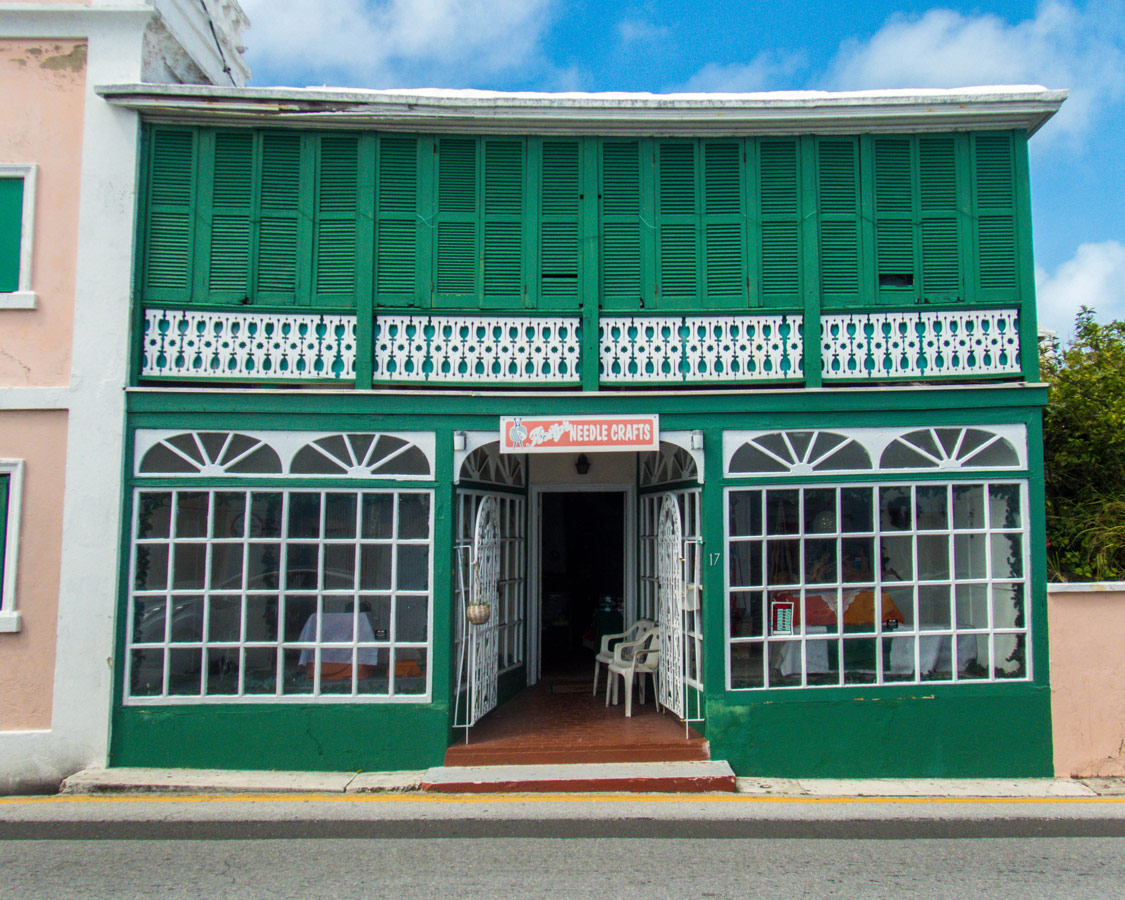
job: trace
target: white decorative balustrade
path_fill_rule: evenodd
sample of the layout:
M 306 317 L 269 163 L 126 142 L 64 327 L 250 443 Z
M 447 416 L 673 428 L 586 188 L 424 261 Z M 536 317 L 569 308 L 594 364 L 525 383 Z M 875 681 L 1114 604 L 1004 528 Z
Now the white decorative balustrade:
M 146 309 L 144 317 L 142 345 L 143 351 L 141 377 L 215 378 L 220 379 L 351 380 L 355 377 L 356 321 L 353 315 L 282 314 Z
M 421 382 L 463 384 L 576 384 L 580 382 L 581 346 L 580 321 L 577 317 L 511 317 L 460 315 L 376 315 L 374 327 L 374 355 L 373 378 L 376 382 Z
M 801 380 L 803 352 L 802 324 L 799 316 L 771 315 L 608 317 L 600 321 L 600 379 L 602 383 L 631 383 L 636 384 L 730 382 L 769 380 Z
M 821 317 L 822 375 L 826 381 L 882 378 L 899 379 L 933 379 L 958 376 L 990 376 L 1020 374 L 1019 310 L 945 311 L 827 314 Z

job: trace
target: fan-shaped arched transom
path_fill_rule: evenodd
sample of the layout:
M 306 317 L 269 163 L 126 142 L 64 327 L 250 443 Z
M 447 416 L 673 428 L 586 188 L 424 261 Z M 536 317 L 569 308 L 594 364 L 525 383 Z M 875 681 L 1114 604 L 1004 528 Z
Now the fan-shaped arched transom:
M 885 469 L 917 469 L 1006 468 L 1019 466 L 1020 460 L 1015 446 L 1003 436 L 992 431 L 978 428 L 941 427 L 915 430 L 902 435 L 888 445 L 881 456 L 881 467 Z
M 417 479 L 430 479 L 433 471 L 433 435 L 426 433 L 357 433 L 193 431 L 183 432 L 142 429 L 136 432 L 136 474 L 140 476 L 278 476 Z
M 868 470 L 872 468 L 870 455 L 863 445 L 848 435 L 827 431 L 781 431 L 761 434 L 750 438 L 735 451 L 729 463 L 729 473 L 738 475 L 783 474 L 802 475 L 816 473 L 843 472 Z
M 518 455 L 503 455 L 499 453 L 499 442 L 492 442 L 483 445 L 470 452 L 461 465 L 459 476 L 459 480 L 499 486 L 522 487 L 526 485 L 526 472 L 525 457 Z
M 698 470 L 695 460 L 687 449 L 662 440 L 659 451 L 639 453 L 639 483 L 641 487 L 647 487 L 681 482 L 698 480 Z

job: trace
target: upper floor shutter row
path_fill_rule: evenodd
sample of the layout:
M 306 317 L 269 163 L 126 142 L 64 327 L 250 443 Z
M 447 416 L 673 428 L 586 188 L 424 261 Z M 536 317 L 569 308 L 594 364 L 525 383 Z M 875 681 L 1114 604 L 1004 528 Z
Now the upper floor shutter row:
M 1013 301 L 1018 285 L 1015 148 L 1010 134 L 718 139 L 623 139 L 427 136 L 361 133 L 344 134 L 154 127 L 147 132 L 147 193 L 143 291 L 152 300 L 351 307 L 368 295 L 381 307 L 574 308 L 593 293 L 606 309 L 801 307 L 809 290 L 820 293 L 822 306 L 974 300 Z

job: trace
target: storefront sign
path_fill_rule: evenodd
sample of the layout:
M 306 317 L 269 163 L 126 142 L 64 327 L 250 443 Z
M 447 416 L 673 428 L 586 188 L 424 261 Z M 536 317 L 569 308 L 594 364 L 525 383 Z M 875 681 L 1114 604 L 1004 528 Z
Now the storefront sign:
M 503 416 L 500 421 L 500 453 L 529 453 L 603 451 L 653 451 L 659 448 L 659 415 L 638 415 L 634 416 L 579 416 L 569 417 Z

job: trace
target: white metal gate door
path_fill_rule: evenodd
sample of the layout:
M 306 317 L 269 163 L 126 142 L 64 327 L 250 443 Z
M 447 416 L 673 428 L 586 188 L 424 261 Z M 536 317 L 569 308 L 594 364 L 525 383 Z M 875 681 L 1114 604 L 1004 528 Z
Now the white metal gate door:
M 474 724 L 497 705 L 499 596 L 498 587 L 500 568 L 501 538 L 497 504 L 494 497 L 486 496 L 482 500 L 477 512 L 470 562 L 470 585 L 468 605 L 479 608 L 487 604 L 490 611 L 487 621 L 476 625 L 466 619 L 464 634 L 467 640 L 469 685 L 469 727 Z
M 661 655 L 659 665 L 658 696 L 660 704 L 682 719 L 685 717 L 684 626 L 683 605 L 684 589 L 683 566 L 683 535 L 680 509 L 675 495 L 669 494 L 664 497 L 660 510 L 657 532 L 657 619 L 659 627 Z

